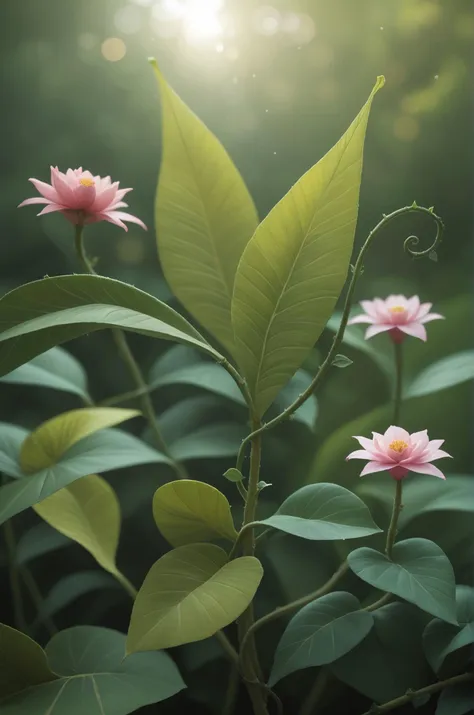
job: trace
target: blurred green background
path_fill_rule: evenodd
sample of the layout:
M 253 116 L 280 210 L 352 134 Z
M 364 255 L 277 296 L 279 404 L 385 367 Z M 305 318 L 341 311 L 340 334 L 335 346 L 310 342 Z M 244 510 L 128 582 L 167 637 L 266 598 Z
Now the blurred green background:
M 438 261 L 412 261 L 403 254 L 403 239 L 415 232 L 429 246 L 434 226 L 413 216 L 394 225 L 373 245 L 357 293 L 358 299 L 396 292 L 419 295 L 448 319 L 428 325 L 428 345 L 412 339 L 407 345 L 407 367 L 412 374 L 441 357 L 472 347 L 473 209 L 473 81 L 474 7 L 471 0 L 267 0 L 13 0 L 3 0 L 0 9 L 2 116 L 0 219 L 0 288 L 2 293 L 24 282 L 49 275 L 80 271 L 75 259 L 71 226 L 59 215 L 36 218 L 34 207 L 17 210 L 19 202 L 35 193 L 28 177 L 49 181 L 49 166 L 83 167 L 134 188 L 129 197 L 130 210 L 150 226 L 146 234 L 132 224 L 128 233 L 104 223 L 89 228 L 87 241 L 91 253 L 99 257 L 98 271 L 132 283 L 177 306 L 161 277 L 153 228 L 153 204 L 160 159 L 160 122 L 158 92 L 147 58 L 154 55 L 171 85 L 222 141 L 244 176 L 262 218 L 297 179 L 337 141 L 364 102 L 378 74 L 386 75 L 386 85 L 374 103 L 367 138 L 357 245 L 383 214 L 414 201 L 434 208 L 446 223 L 445 239 L 438 252 Z M 265 491 L 263 508 L 268 510 L 308 478 L 349 484 L 358 472 L 342 458 L 352 447 L 350 421 L 361 417 L 365 432 L 376 429 L 375 418 L 364 416 L 387 402 L 390 394 L 384 377 L 367 355 L 348 347 L 346 353 L 355 361 L 349 370 L 335 370 L 321 392 L 315 431 L 290 423 L 267 440 L 263 479 L 275 486 Z M 138 583 L 154 557 L 164 550 L 151 520 L 150 498 L 155 488 L 172 474 L 151 467 L 122 472 L 112 479 L 120 494 L 128 524 L 121 546 L 124 569 Z M 463 385 L 433 396 L 411 400 L 404 409 L 405 424 L 411 429 L 429 428 L 432 438 L 446 438 L 446 450 L 454 455 L 451 471 L 472 473 L 472 390 Z M 96 334 L 67 346 L 87 367 L 97 401 L 131 386 L 107 335 Z M 44 390 L 2 385 L 0 419 L 31 427 L 58 412 L 78 406 L 75 398 Z M 85 596 L 58 615 L 58 623 L 97 622 L 126 629 L 128 604 L 107 597 Z M 75 560 L 61 554 L 37 569 L 42 588 L 49 589 L 60 573 L 93 567 L 90 557 L 74 546 Z M 306 573 L 315 551 L 305 544 L 299 553 L 305 573 L 280 595 L 270 585 L 265 606 L 305 592 L 321 575 Z M 234 494 L 221 475 L 232 458 L 199 460 L 190 465 L 191 476 L 209 481 Z M 146 369 L 168 346 L 133 336 L 131 344 Z M 159 414 L 178 400 L 200 394 L 199 390 L 170 387 L 156 397 Z M 246 423 L 241 409 L 223 402 L 221 417 Z M 278 553 L 274 577 L 295 558 L 290 549 L 288 559 Z M 473 545 L 470 539 L 460 569 L 472 562 Z M 207 701 L 197 679 L 193 687 L 195 701 Z M 30 514 L 18 519 L 23 530 L 36 519 Z M 325 333 L 317 350 L 321 353 L 328 346 L 331 333 Z M 319 358 L 316 352 L 306 366 L 311 371 Z M 159 712 L 173 712 L 173 705 L 162 704 Z M 189 659 L 199 663 L 199 652 L 193 650 Z M 373 342 L 383 350 L 384 335 Z M 141 542 L 139 557 L 131 552 Z

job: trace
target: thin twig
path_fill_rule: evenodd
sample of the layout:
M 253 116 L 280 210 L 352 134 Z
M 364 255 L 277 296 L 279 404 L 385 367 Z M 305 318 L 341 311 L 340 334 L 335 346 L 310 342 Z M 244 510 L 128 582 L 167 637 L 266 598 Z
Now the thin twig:
M 16 542 L 14 530 L 11 519 L 3 523 L 3 531 L 6 548 L 10 586 L 12 599 L 15 627 L 24 633 L 28 633 L 28 627 L 24 609 L 24 604 L 21 583 L 20 572 L 16 556 Z

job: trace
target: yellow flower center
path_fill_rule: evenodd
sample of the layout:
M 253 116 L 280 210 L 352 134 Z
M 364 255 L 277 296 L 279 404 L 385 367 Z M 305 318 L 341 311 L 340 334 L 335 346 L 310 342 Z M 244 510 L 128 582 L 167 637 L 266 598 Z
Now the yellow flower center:
M 407 442 L 403 440 L 394 440 L 389 444 L 389 448 L 399 453 L 402 453 L 408 446 Z
M 94 180 L 86 177 L 84 177 L 80 179 L 79 183 L 83 186 L 87 187 L 91 187 L 95 186 L 95 184 Z
M 402 306 L 394 306 L 390 308 L 390 312 L 398 314 L 399 313 L 404 313 L 406 310 L 406 308 Z

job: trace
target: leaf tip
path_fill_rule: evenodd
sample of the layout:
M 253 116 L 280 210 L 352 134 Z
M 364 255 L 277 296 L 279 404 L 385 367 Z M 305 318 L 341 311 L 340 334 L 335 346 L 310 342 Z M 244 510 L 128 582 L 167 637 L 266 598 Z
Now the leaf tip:
M 374 90 L 377 91 L 380 89 L 385 85 L 385 80 L 386 82 L 384 75 L 379 75 L 381 76 L 377 76 L 377 78 Z

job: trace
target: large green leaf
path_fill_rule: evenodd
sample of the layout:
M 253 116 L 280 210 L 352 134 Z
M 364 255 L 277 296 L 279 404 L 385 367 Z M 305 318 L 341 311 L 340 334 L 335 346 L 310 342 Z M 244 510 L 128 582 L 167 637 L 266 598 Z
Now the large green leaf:
M 235 529 L 228 500 L 219 490 L 203 482 L 191 480 L 180 480 L 166 483 L 156 491 L 153 500 L 153 514 L 157 526 L 163 535 L 172 546 L 181 546 L 186 544 L 221 539 L 227 539 L 234 542 L 238 535 Z
M 474 694 L 474 682 L 452 686 L 443 690 L 438 700 L 435 715 L 466 715 L 473 712 Z
M 113 489 L 102 477 L 95 475 L 87 475 L 48 497 L 34 507 L 37 514 L 58 531 L 78 543 L 91 553 L 101 567 L 115 575 L 118 573 L 116 562 L 116 553 L 119 540 L 121 521 L 119 501 Z
M 20 463 L 24 473 L 30 474 L 51 466 L 55 463 L 74 445 L 86 437 L 105 428 L 117 425 L 140 414 L 137 410 L 127 410 L 115 408 L 84 408 L 67 412 L 56 416 L 45 422 L 28 435 L 22 445 L 20 452 Z
M 228 422 L 224 422 L 217 424 L 206 425 L 199 429 L 190 433 L 175 441 L 171 446 L 171 451 L 176 460 L 183 461 L 194 459 L 219 458 L 231 457 L 237 454 L 240 445 L 247 432 L 246 428 L 242 425 Z
M 456 587 L 456 614 L 459 625 L 453 625 L 436 618 L 428 624 L 423 634 L 423 645 L 426 656 L 434 671 L 439 671 L 448 655 L 464 647 L 474 643 L 474 588 L 462 585 Z
M 58 675 L 57 679 L 49 683 L 34 684 L 0 704 L 2 715 L 117 715 L 126 715 L 147 705 L 167 699 L 182 690 L 185 686 L 176 666 L 165 652 L 138 654 L 124 659 L 125 649 L 125 636 L 117 631 L 90 626 L 82 626 L 65 630 L 54 636 L 45 649 L 51 670 Z
M 65 536 L 54 529 L 45 522 L 40 522 L 22 534 L 17 544 L 16 553 L 16 559 L 18 564 L 26 564 L 35 559 L 41 556 L 71 545 L 73 542 Z
M 269 682 L 271 687 L 285 676 L 295 671 L 309 667 L 325 665 L 341 657 L 351 650 L 366 637 L 373 625 L 373 617 L 371 613 L 362 610 L 359 600 L 348 592 L 334 592 L 320 598 L 304 607 L 290 621 L 277 647 Z
M 166 554 L 154 564 L 147 575 L 134 603 L 127 642 L 127 652 L 164 649 L 208 638 L 238 618 L 251 602 L 259 585 L 263 572 L 260 562 L 255 557 L 241 557 L 229 562 L 227 555 L 221 548 L 210 544 L 193 544 L 180 547 Z
M 348 557 L 349 566 L 361 579 L 381 590 L 394 594 L 416 605 L 423 610 L 450 623 L 457 624 L 455 594 L 455 582 L 453 570 L 449 559 L 438 545 L 426 539 L 413 538 L 396 543 L 390 560 L 386 555 L 372 549 L 363 547 L 350 553 Z
M 88 333 L 105 328 L 119 328 L 196 347 L 218 360 L 222 358 L 184 318 L 168 306 L 152 296 L 132 286 L 113 279 L 89 275 L 67 275 L 39 280 L 22 286 L 0 298 L 0 375 L 4 375 L 54 346 Z
M 46 387 L 78 395 L 85 403 L 90 403 L 91 399 L 88 393 L 87 375 L 79 361 L 66 351 L 59 347 L 55 347 L 41 355 L 37 355 L 34 359 L 0 378 L 0 382 L 35 386 Z
M 393 603 L 376 610 L 373 614 L 374 626 L 364 640 L 342 658 L 328 666 L 332 673 L 345 683 L 370 699 L 378 703 L 389 701 L 406 693 L 409 688 L 416 689 L 426 685 L 430 676 L 421 645 L 421 635 L 423 627 L 422 614 L 410 605 L 401 603 Z
M 340 486 L 333 484 L 319 484 L 306 486 L 298 490 L 285 500 L 274 515 L 257 523 L 269 526 L 293 535 L 312 540 L 333 540 L 359 538 L 380 532 L 379 527 L 375 524 L 367 507 L 357 496 Z
M 168 458 L 150 447 L 130 434 L 116 430 L 103 430 L 82 440 L 69 449 L 57 463 L 36 473 L 16 479 L 0 488 L 0 524 L 15 515 L 39 502 L 80 478 L 99 471 L 103 472 L 143 464 L 158 463 L 169 464 Z
M 232 304 L 232 317 L 238 362 L 247 380 L 258 413 L 262 416 L 282 387 L 302 364 L 330 317 L 346 279 L 352 250 L 358 210 L 365 133 L 373 97 L 385 80 L 379 78 L 366 104 L 339 142 L 297 182 L 261 223 L 245 249 L 237 269 Z
M 7 423 L 0 423 L 0 472 L 13 477 L 20 477 L 24 475 L 19 463 L 19 455 L 21 447 L 29 432 L 23 428 Z
M 474 350 L 470 350 L 455 354 L 444 358 L 429 366 L 419 374 L 408 387 L 405 393 L 406 398 L 417 397 L 430 394 L 441 391 L 458 384 L 474 379 Z
M 242 253 L 258 224 L 257 213 L 249 193 L 239 173 L 225 150 L 218 140 L 175 93 L 169 86 L 154 62 L 154 67 L 159 84 L 162 112 L 162 140 L 163 152 L 156 201 L 156 221 L 159 255 L 165 276 L 174 293 L 192 315 L 231 351 L 234 343 L 231 320 L 231 301 L 236 270 Z
M 28 687 L 54 680 L 56 676 L 49 668 L 45 654 L 41 647 L 26 635 L 4 624 L 0 624 L 0 698 L 5 698 Z M 0 710 L 3 715 L 3 708 L 0 704 Z
M 96 569 L 97 570 L 78 571 L 67 575 L 59 579 L 45 596 L 38 611 L 34 625 L 36 628 L 47 619 L 53 616 L 59 611 L 68 606 L 82 596 L 87 594 L 105 589 L 120 589 L 118 582 L 108 574 Z M 125 597 L 125 592 L 121 592 Z

